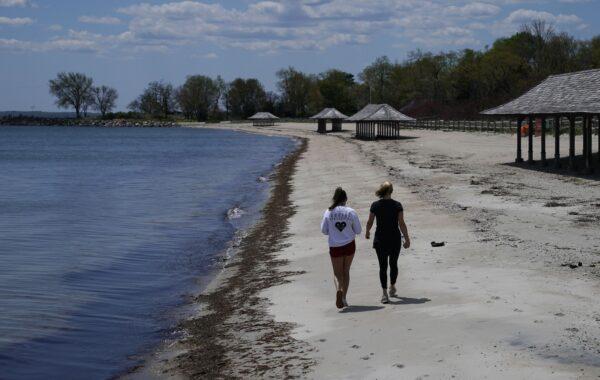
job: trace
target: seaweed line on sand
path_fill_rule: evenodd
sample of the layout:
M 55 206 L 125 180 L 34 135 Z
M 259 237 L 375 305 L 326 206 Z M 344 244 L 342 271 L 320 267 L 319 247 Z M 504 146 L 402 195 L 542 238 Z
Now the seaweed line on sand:
M 227 268 L 228 274 L 218 288 L 207 294 L 198 295 L 197 301 L 202 303 L 205 313 L 197 317 L 182 322 L 182 327 L 188 334 L 183 343 L 187 351 L 177 356 L 169 366 L 170 370 L 190 378 L 209 378 L 213 379 L 263 377 L 283 379 L 304 377 L 316 362 L 308 354 L 315 349 L 305 342 L 294 339 L 290 334 L 295 325 L 276 321 L 268 313 L 269 300 L 259 296 L 262 290 L 291 281 L 289 277 L 303 273 L 280 270 L 287 262 L 278 258 L 277 253 L 286 246 L 285 240 L 289 235 L 288 228 L 289 218 L 296 213 L 290 199 L 291 183 L 297 161 L 307 148 L 307 141 L 303 138 L 298 148 L 284 159 L 275 172 L 270 196 L 263 210 L 262 217 L 243 239 L 233 263 Z

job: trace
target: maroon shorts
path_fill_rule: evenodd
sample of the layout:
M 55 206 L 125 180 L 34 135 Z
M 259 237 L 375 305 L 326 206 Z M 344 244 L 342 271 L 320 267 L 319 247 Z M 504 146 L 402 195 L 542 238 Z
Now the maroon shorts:
M 333 257 L 339 257 L 350 256 L 354 255 L 356 248 L 354 239 L 353 241 L 343 246 L 337 247 L 330 247 L 330 256 Z

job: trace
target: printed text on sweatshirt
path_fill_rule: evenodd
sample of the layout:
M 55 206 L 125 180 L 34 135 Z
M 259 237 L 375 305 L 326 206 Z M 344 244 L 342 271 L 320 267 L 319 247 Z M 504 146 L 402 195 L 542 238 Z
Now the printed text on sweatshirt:
M 352 208 L 344 206 L 339 206 L 331 210 L 327 210 L 325 211 L 321 225 L 321 230 L 323 234 L 328 235 L 330 247 L 339 247 L 350 243 L 355 239 L 355 235 L 359 235 L 362 230 L 360 222 L 357 213 Z

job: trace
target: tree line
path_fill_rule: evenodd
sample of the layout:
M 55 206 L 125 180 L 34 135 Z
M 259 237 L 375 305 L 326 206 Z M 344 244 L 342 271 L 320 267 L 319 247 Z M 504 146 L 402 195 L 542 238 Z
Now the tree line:
M 417 51 L 410 53 L 404 61 L 392 61 L 386 56 L 379 57 L 357 75 L 333 68 L 318 74 L 304 73 L 291 66 L 277 71 L 277 93 L 266 91 L 258 79 L 237 78 L 227 84 L 220 76 L 213 78 L 202 75 L 188 76 L 183 85 L 176 87 L 164 81 L 151 82 L 128 107 L 133 112 L 157 118 L 168 118 L 178 114 L 190 120 L 245 119 L 259 111 L 271 112 L 281 117 L 304 118 L 313 115 L 325 107 L 334 107 L 346 114 L 350 115 L 369 103 L 387 103 L 414 117 L 462 118 L 475 116 L 482 110 L 505 102 L 521 94 L 549 75 L 600 67 L 600 35 L 588 40 L 578 40 L 568 34 L 555 31 L 553 27 L 542 21 L 536 21 L 522 27 L 520 31 L 509 37 L 497 39 L 492 45 L 480 50 L 467 49 L 455 51 L 435 53 Z M 79 73 L 60 73 L 56 79 L 50 81 L 50 90 L 57 98 L 57 106 L 74 108 L 78 116 L 90 105 L 105 115 L 113 109 L 117 94 L 116 90 L 104 87 L 93 87 L 91 78 Z

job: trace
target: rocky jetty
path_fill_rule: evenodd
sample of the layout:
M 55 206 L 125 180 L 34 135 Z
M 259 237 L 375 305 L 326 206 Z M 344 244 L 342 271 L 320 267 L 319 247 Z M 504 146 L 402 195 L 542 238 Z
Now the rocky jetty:
M 171 121 L 147 120 L 117 119 L 108 120 L 98 119 L 67 119 L 45 118 L 19 117 L 6 117 L 0 119 L 0 125 L 36 126 L 88 126 L 114 128 L 133 127 L 146 127 L 150 128 L 155 127 L 179 127 L 178 123 Z

